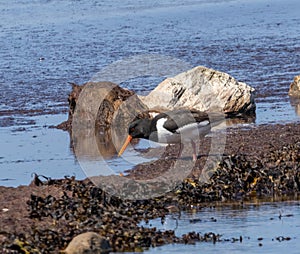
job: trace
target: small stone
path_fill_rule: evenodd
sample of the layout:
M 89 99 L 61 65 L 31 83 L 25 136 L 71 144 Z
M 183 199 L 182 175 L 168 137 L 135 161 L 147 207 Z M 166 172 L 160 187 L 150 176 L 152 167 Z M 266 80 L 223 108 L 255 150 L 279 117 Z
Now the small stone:
M 295 97 L 300 97 L 300 75 L 294 77 L 294 81 L 290 84 L 289 95 Z
M 67 247 L 64 252 L 68 254 L 104 254 L 108 253 L 112 250 L 109 243 L 106 239 L 102 237 L 98 234 L 93 232 L 87 232 L 76 236 L 72 240 Z

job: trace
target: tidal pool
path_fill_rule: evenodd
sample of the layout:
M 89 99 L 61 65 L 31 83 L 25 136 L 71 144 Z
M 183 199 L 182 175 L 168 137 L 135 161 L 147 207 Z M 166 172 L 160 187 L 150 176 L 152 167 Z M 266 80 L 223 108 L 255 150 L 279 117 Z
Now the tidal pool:
M 218 253 L 230 254 L 235 253 L 284 253 L 298 254 L 300 246 L 300 201 L 266 202 L 260 202 L 258 201 L 253 203 L 233 204 L 218 206 L 210 208 L 204 208 L 197 212 L 182 213 L 180 217 L 176 214 L 169 215 L 163 224 L 160 218 L 148 222 L 148 224 L 142 223 L 143 226 L 152 227 L 162 230 L 174 229 L 177 236 L 193 231 L 203 234 L 211 232 L 221 235 L 221 241 L 216 243 L 210 242 L 201 242 L 190 245 L 186 244 L 177 244 L 167 245 L 149 249 L 144 253 L 163 253 L 165 254 L 178 253 L 186 254 L 199 253 L 213 254 Z

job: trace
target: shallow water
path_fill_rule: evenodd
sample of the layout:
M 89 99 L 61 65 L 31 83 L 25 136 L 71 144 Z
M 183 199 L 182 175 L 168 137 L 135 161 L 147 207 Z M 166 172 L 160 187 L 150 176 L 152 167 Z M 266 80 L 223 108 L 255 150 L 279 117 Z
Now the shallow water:
M 299 201 L 289 201 L 287 202 L 258 202 L 245 204 L 241 205 L 237 204 L 212 208 L 203 208 L 200 212 L 190 213 L 183 213 L 176 223 L 176 215 L 168 216 L 163 225 L 160 219 L 149 221 L 149 224 L 144 226 L 156 227 L 161 230 L 175 230 L 175 234 L 178 236 L 194 231 L 199 232 L 203 235 L 210 232 L 221 235 L 221 242 L 201 242 L 193 245 L 175 244 L 152 248 L 144 253 L 213 253 L 223 253 L 227 254 L 238 253 L 283 253 L 287 251 L 294 254 L 299 253 L 300 241 L 300 205 Z
M 13 127 L 0 128 L 0 137 L 3 143 L 1 151 L 0 164 L 0 184 L 6 186 L 16 186 L 24 184 L 29 184 L 33 178 L 32 173 L 42 174 L 43 175 L 54 178 L 61 178 L 67 175 L 74 175 L 79 178 L 85 178 L 84 174 L 74 159 L 74 156 L 70 148 L 70 141 L 69 136 L 64 132 L 49 127 L 52 123 L 62 121 L 62 116 L 50 115 L 44 115 L 46 116 L 30 117 L 30 120 L 34 122 L 34 125 L 21 125 Z M 9 133 L 9 138 L 7 137 Z
M 299 49 L 300 19 L 298 13 L 300 5 L 297 0 L 282 1 L 234 1 L 222 0 L 213 2 L 200 0 L 152 2 L 140 1 L 138 5 L 131 1 L 114 2 L 104 1 L 20 1 L 0 2 L 1 23 L 0 76 L 0 133 L 2 141 L 0 159 L 0 178 L 4 185 L 16 185 L 29 183 L 32 171 L 54 177 L 74 174 L 78 177 L 84 176 L 70 148 L 70 139 L 68 134 L 48 127 L 57 124 L 66 119 L 68 106 L 66 100 L 71 88 L 68 82 L 84 83 L 118 60 L 125 60 L 133 56 L 149 54 L 161 57 L 168 56 L 186 63 L 191 66 L 202 65 L 226 72 L 256 88 L 257 116 L 255 124 L 292 122 L 298 120 L 298 102 L 291 102 L 287 94 L 289 85 L 295 75 L 299 74 L 300 61 L 297 53 Z M 138 76 L 125 81 L 121 84 L 140 93 L 144 93 L 154 88 L 162 78 L 159 74 L 150 76 L 141 76 L 142 69 Z M 130 167 L 129 163 L 114 158 L 106 163 L 111 167 Z M 139 157 L 137 153 L 129 153 L 126 156 Z M 138 68 L 138 64 L 130 68 Z
M 292 111 L 287 94 L 288 87 L 295 75 L 299 74 L 299 45 L 300 24 L 299 13 L 300 5 L 297 0 L 279 1 L 235 1 L 225 0 L 211 1 L 203 0 L 151 2 L 141 1 L 137 4 L 131 0 L 121 1 L 65 1 L 50 0 L 44 1 L 13 1 L 0 3 L 1 25 L 0 71 L 1 93 L 0 101 L 1 125 L 16 125 L 17 121 L 3 121 L 10 116 L 67 112 L 67 96 L 70 89 L 68 82 L 83 83 L 89 80 L 105 67 L 117 61 L 134 55 L 149 54 L 172 57 L 186 62 L 193 66 L 202 65 L 226 72 L 256 88 L 257 92 L 257 103 L 265 103 L 262 108 L 272 114 L 271 106 L 280 101 L 285 103 L 278 106 L 285 111 Z M 137 79 L 124 84 L 129 88 L 140 92 L 152 90 L 158 84 L 154 82 Z M 292 114 L 284 117 L 283 121 L 293 121 L 297 117 Z M 258 114 L 258 122 L 267 122 Z

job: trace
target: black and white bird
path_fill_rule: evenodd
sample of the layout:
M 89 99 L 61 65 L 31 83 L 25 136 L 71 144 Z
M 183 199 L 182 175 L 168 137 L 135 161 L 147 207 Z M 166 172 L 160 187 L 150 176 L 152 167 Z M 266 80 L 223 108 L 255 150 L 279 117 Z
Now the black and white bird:
M 180 110 L 174 110 L 158 114 L 153 119 L 146 118 L 142 119 L 138 119 L 130 123 L 128 130 L 128 136 L 124 144 L 117 155 L 121 156 L 132 139 L 137 138 L 147 139 L 155 142 L 167 144 L 181 144 L 179 155 L 181 154 L 184 144 L 190 142 L 193 149 L 193 161 L 197 161 L 196 141 L 210 132 L 212 126 L 220 124 L 225 118 L 224 114 L 220 113 L 207 113 L 196 110 L 178 109 Z

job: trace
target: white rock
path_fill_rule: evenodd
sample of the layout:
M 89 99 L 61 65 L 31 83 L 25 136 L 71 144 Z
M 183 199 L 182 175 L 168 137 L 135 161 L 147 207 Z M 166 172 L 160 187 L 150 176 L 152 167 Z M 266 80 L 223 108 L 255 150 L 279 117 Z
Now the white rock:
M 147 96 L 140 96 L 141 101 L 148 106 L 150 110 L 156 110 L 161 111 L 172 110 L 176 108 L 193 108 L 198 110 L 211 112 L 215 111 L 231 113 L 253 113 L 255 109 L 254 94 L 253 96 L 254 89 L 246 84 L 238 81 L 226 73 L 221 72 L 201 66 L 198 66 L 186 72 L 178 74 L 178 75 L 172 78 L 168 78 L 161 83 Z

